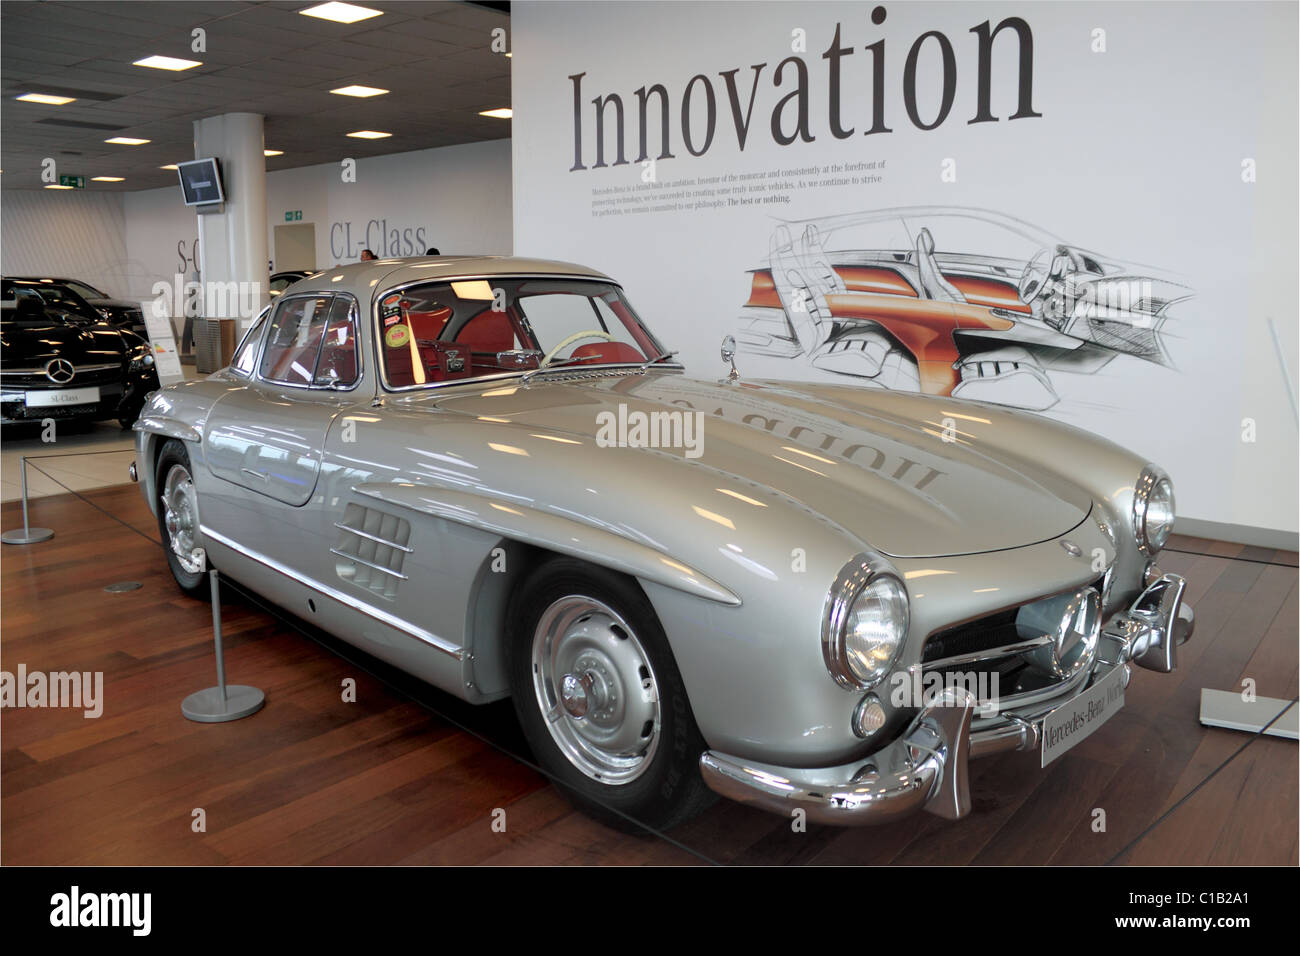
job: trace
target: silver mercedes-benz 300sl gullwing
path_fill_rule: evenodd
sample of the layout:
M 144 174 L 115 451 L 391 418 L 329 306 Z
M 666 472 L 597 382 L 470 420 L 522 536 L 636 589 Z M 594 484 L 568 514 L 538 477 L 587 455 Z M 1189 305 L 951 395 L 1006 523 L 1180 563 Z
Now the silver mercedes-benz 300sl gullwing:
M 482 703 L 510 696 L 536 758 L 579 805 L 616 825 L 672 826 L 719 794 L 773 811 L 836 824 L 879 823 L 922 808 L 953 819 L 969 812 L 968 759 L 1005 750 L 1039 750 L 1046 765 L 1120 708 L 1132 663 L 1167 673 L 1194 623 L 1181 578 L 1155 566 L 1174 519 L 1173 485 L 1161 469 L 1098 437 L 1024 412 L 933 396 L 857 387 L 746 380 L 735 368 L 719 379 L 691 379 L 633 310 L 617 281 L 579 265 L 521 258 L 440 258 L 373 261 L 319 273 L 286 289 L 248 331 L 225 371 L 154 392 L 137 425 L 137 469 L 179 587 L 202 596 L 209 566 L 336 636 L 462 699 Z

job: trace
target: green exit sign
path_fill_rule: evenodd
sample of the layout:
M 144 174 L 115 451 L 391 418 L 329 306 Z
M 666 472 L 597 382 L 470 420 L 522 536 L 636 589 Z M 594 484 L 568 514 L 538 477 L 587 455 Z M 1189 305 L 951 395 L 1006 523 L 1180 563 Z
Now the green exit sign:
M 85 189 L 85 176 L 60 175 L 60 185 L 80 189 Z
M 302 210 L 285 211 L 285 222 L 302 221 Z

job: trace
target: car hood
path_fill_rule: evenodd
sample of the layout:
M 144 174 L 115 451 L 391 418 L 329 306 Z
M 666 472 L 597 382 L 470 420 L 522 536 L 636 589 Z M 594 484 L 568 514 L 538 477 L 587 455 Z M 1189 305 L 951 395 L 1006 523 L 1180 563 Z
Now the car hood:
M 920 399 L 905 412 L 894 403 L 874 402 L 875 390 L 801 384 L 752 382 L 733 384 L 695 380 L 675 373 L 656 373 L 568 382 L 536 380 L 525 388 L 513 385 L 434 400 L 437 408 L 578 439 L 588 449 L 622 439 L 632 447 L 653 437 L 632 431 L 638 423 L 673 421 L 663 413 L 698 413 L 699 432 L 683 431 L 676 447 L 642 448 L 642 455 L 673 455 L 677 465 L 731 477 L 751 498 L 776 497 L 816 513 L 881 552 L 895 557 L 934 557 L 1008 549 L 1051 539 L 1077 526 L 1091 510 L 1091 497 L 1071 481 L 1032 460 L 980 448 L 978 429 L 995 426 L 981 406 L 947 399 Z M 593 448 L 582 466 L 601 470 L 600 448 Z M 611 468 L 627 465 L 630 459 L 609 457 Z M 617 481 L 616 470 L 604 474 Z
M 139 311 L 143 308 L 138 300 L 125 300 L 114 298 L 87 298 L 86 301 L 90 304 L 97 307 L 134 310 Z
M 0 352 L 5 366 L 32 363 L 42 363 L 61 356 L 76 364 L 84 362 L 121 360 L 125 349 L 123 336 L 113 327 L 105 323 L 81 326 L 37 319 L 30 321 L 6 321 L 0 324 Z

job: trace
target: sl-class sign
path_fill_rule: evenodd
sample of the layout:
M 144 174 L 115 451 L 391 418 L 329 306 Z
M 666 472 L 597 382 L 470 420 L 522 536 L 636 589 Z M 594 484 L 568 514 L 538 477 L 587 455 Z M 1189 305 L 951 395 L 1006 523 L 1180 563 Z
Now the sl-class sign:
M 60 185 L 62 186 L 80 189 L 85 189 L 85 176 L 64 175 L 60 175 Z
M 285 211 L 285 222 L 302 221 L 302 210 Z

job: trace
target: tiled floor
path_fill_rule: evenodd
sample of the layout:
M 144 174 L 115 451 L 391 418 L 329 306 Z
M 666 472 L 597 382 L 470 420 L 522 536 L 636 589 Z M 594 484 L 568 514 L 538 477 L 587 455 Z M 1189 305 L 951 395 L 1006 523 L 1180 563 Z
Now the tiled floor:
M 0 437 L 0 501 L 20 500 L 21 495 L 21 476 L 20 459 L 26 455 L 31 460 L 28 470 L 29 498 L 116 485 L 127 480 L 127 469 L 133 458 L 134 432 L 122 430 L 116 421 L 94 422 L 60 422 L 52 434 L 53 441 L 45 441 L 39 425 L 6 426 Z M 191 363 L 182 366 L 187 379 L 202 377 Z
M 54 434 L 55 441 L 45 442 L 39 427 L 4 434 L 0 449 L 0 501 L 18 500 L 21 494 L 21 456 L 30 458 L 28 470 L 28 492 L 30 498 L 63 493 L 69 489 L 80 491 L 123 483 L 134 454 L 134 432 L 122 430 L 116 422 L 95 423 L 60 423 Z M 68 487 L 60 487 L 56 480 Z

